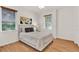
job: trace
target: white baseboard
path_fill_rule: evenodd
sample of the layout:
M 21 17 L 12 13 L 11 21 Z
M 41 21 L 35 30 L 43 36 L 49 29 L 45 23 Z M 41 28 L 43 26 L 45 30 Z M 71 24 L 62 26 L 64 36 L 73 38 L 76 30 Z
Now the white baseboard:
M 56 38 L 64 39 L 65 40 L 74 41 L 74 39 L 69 38 L 65 37 L 60 36 L 62 37 L 58 36 Z
M 71 39 L 64 37 L 56 37 L 58 38 L 66 40 L 68 40 L 72 41 L 79 46 L 79 40 L 77 39 Z

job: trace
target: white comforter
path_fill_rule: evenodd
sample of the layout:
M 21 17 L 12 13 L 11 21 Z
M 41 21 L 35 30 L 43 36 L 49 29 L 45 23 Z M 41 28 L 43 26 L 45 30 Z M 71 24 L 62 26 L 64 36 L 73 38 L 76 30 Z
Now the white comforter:
M 43 31 L 41 32 L 31 32 L 27 33 L 23 32 L 20 33 L 20 41 L 21 41 L 27 44 L 40 51 L 42 51 L 52 40 L 53 42 L 53 37 L 51 33 L 49 32 Z
M 51 33 L 47 32 L 30 32 L 28 33 L 22 32 L 21 31 L 20 36 L 25 37 L 33 37 L 31 38 L 41 39 L 50 35 L 53 35 Z

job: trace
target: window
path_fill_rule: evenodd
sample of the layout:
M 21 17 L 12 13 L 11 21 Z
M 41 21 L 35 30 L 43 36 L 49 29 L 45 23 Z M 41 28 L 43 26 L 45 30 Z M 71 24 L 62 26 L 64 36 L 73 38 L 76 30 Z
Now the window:
M 5 8 L 2 8 L 2 31 L 13 30 L 15 30 L 15 12 L 12 11 Z
M 52 30 L 52 14 L 48 14 L 50 15 L 45 15 L 45 28 L 50 31 Z

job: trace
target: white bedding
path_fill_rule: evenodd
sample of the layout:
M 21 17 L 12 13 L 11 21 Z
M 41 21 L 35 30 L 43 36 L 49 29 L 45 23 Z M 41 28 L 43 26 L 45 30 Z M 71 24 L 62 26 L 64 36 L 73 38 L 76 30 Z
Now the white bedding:
M 48 36 L 49 35 L 53 35 L 51 33 L 47 32 L 30 32 L 28 33 L 22 32 L 21 31 L 20 36 L 24 37 L 28 37 L 26 36 L 38 39 L 41 39 Z
M 53 39 L 53 37 L 51 33 L 49 32 L 28 32 L 30 33 L 21 32 L 20 35 L 20 40 L 25 43 L 40 51 L 42 51 Z

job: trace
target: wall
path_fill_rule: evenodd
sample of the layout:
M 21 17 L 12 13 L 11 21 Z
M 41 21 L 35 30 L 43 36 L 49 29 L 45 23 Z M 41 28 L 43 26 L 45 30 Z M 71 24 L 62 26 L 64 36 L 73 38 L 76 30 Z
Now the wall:
M 77 43 L 79 46 L 79 7 L 74 7 L 74 19 L 73 23 L 74 27 L 74 37 L 72 37 L 76 40 L 74 40 L 76 44 Z
M 72 12 L 73 14 L 72 7 L 67 7 L 69 8 L 62 8 L 64 9 L 57 10 L 57 15 L 58 13 L 57 18 L 57 37 L 59 37 L 67 39 L 71 39 L 73 36 L 72 31 L 73 33 L 73 24 L 72 26 L 73 22 L 72 24 L 73 16 Z
M 16 30 L 14 31 L 10 31 L 0 32 L 0 46 L 1 46 L 12 43 L 18 41 L 18 27 L 20 16 L 22 16 L 31 17 L 33 20 L 33 24 L 37 24 L 37 21 L 36 21 L 38 17 L 37 18 L 36 14 L 30 11 L 23 8 L 21 8 L 18 6 L 7 6 L 10 8 L 14 8 L 12 9 L 18 10 L 18 11 L 16 15 Z
M 75 41 L 79 39 L 79 35 L 78 37 L 79 33 L 79 22 L 78 24 L 79 20 L 79 16 L 78 18 L 79 12 L 79 7 L 66 7 L 68 8 L 64 8 L 57 11 L 57 36 L 58 38 L 62 38 L 70 40 Z

